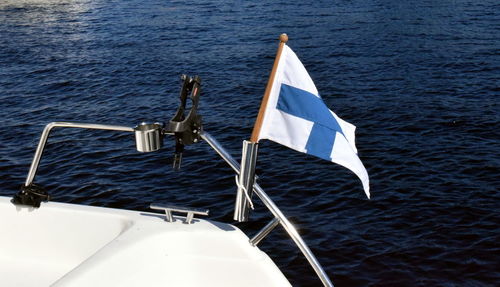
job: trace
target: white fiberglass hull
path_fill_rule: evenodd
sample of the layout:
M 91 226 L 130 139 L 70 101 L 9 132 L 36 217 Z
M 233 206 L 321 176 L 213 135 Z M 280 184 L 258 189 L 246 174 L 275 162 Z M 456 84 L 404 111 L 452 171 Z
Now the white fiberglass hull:
M 44 203 L 37 209 L 14 206 L 7 197 L 0 197 L 0 286 L 201 286 L 290 286 L 290 284 L 271 259 L 266 254 L 250 244 L 246 235 L 234 226 L 205 220 L 195 219 L 192 224 L 184 224 L 184 218 L 179 218 L 174 222 L 166 222 L 164 215 L 150 213 L 59 203 L 52 202 Z

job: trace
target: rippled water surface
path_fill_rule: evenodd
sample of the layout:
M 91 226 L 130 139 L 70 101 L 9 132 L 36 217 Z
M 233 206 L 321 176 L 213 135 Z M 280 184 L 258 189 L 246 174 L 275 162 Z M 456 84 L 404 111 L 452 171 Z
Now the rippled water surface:
M 342 167 L 266 142 L 261 143 L 258 166 L 261 185 L 294 222 L 337 286 L 494 286 L 500 283 L 499 212 L 500 116 L 500 5 L 494 0 L 464 1 L 315 1 L 310 4 L 294 4 L 287 1 L 200 1 L 4 0 L 0 2 L 0 168 L 1 195 L 11 196 L 23 183 L 41 131 L 48 122 L 62 120 L 134 125 L 144 119 L 169 120 L 178 106 L 179 74 L 199 74 L 204 82 L 200 109 L 206 129 L 239 159 L 241 141 L 249 137 L 276 50 L 278 34 L 285 32 L 290 36 L 289 46 L 300 56 L 326 102 L 338 115 L 357 126 L 357 149 L 371 177 L 372 200 L 365 199 L 359 179 Z M 171 170 L 173 141 L 168 139 L 162 152 L 142 154 L 135 151 L 132 134 L 86 130 L 54 130 L 35 181 L 46 187 L 57 201 L 143 210 L 152 202 L 164 202 L 211 209 L 212 219 L 230 222 L 235 191 L 233 172 L 204 143 L 188 147 L 181 173 Z M 278 229 L 261 243 L 295 286 L 320 286 L 319 280 L 282 229 Z M 237 225 L 251 235 L 272 217 L 259 201 L 251 223 Z

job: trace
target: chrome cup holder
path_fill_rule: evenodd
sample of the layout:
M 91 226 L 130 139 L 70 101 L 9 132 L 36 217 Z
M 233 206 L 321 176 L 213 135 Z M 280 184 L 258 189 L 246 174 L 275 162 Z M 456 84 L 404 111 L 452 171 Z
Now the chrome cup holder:
M 163 142 L 162 135 L 163 124 L 156 122 L 154 123 L 142 122 L 135 127 L 134 130 L 136 142 L 136 147 L 139 152 L 151 152 L 159 150 L 162 146 Z

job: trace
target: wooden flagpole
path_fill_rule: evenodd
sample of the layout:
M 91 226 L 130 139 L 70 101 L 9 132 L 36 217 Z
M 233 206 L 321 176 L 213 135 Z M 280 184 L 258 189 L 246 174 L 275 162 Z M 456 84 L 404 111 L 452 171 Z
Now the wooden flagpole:
M 285 34 L 281 34 L 279 38 L 280 41 L 276 56 L 274 63 L 265 91 L 256 121 L 254 125 L 253 131 L 251 136 L 250 141 L 254 143 L 257 143 L 262 124 L 264 118 L 264 114 L 266 109 L 271 90 L 274 80 L 278 65 L 284 45 L 288 40 L 288 36 Z

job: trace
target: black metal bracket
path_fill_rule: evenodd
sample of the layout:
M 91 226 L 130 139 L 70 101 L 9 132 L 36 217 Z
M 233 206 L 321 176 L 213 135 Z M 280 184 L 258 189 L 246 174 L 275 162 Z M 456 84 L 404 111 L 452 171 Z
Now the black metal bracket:
M 16 205 L 24 205 L 31 206 L 36 208 L 40 207 L 41 202 L 45 202 L 50 200 L 50 196 L 44 188 L 36 184 L 32 184 L 28 186 L 23 185 L 18 193 L 14 195 L 11 201 L 13 203 Z
M 176 146 L 174 156 L 173 168 L 177 171 L 180 167 L 182 160 L 182 154 L 184 150 L 184 146 L 199 142 L 201 140 L 202 124 L 201 116 L 197 114 L 199 99 L 201 91 L 201 80 L 199 76 L 190 77 L 182 74 L 181 79 L 183 83 L 180 94 L 180 99 L 181 103 L 174 116 L 169 122 L 165 131 L 167 133 L 174 133 Z M 188 97 L 191 101 L 191 106 L 186 116 L 186 106 L 188 102 Z

